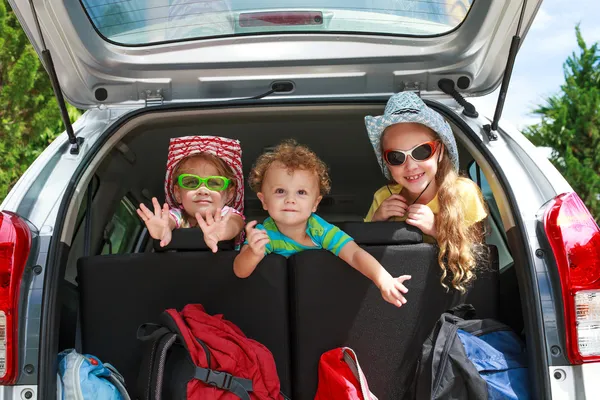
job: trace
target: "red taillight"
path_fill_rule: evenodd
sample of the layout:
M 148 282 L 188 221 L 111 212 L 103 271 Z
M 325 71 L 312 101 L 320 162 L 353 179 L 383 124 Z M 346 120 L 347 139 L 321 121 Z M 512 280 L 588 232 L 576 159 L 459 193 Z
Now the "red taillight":
M 271 12 L 255 12 L 241 13 L 239 16 L 239 23 L 240 27 L 252 27 L 275 26 L 288 26 L 311 25 L 322 25 L 323 21 L 323 16 L 321 11 L 273 11 Z
M 23 220 L 11 212 L 1 211 L 0 216 L 0 384 L 6 385 L 14 383 L 16 376 L 18 364 L 18 311 L 21 280 L 31 246 L 31 234 L 28 226 Z
M 555 257 L 560 276 L 567 333 L 567 354 L 571 362 L 575 364 L 600 360 L 600 229 L 592 216 L 576 193 L 566 193 L 556 197 L 547 208 L 544 218 L 545 231 Z

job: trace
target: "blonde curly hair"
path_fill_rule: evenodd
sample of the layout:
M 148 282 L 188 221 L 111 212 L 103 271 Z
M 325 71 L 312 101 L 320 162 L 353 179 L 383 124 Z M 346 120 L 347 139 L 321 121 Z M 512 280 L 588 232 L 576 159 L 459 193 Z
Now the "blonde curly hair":
M 462 293 L 466 292 L 467 288 L 476 277 L 476 270 L 478 265 L 485 264 L 488 260 L 487 248 L 482 246 L 484 233 L 480 223 L 469 225 L 466 220 L 464 210 L 461 204 L 461 194 L 458 187 L 462 184 L 474 184 L 469 179 L 459 176 L 447 155 L 440 162 L 436 176 L 436 181 L 438 188 L 439 213 L 435 219 L 435 225 L 437 232 L 437 242 L 439 247 L 438 262 L 442 272 L 441 283 L 444 288 L 449 289 L 444 281 L 449 280 L 452 287 Z M 479 201 L 484 204 L 481 192 L 477 190 Z
M 293 139 L 282 141 L 273 151 L 263 153 L 256 161 L 250 173 L 248 181 L 251 189 L 257 193 L 261 191 L 262 185 L 266 172 L 274 162 L 278 162 L 282 164 L 291 172 L 298 170 L 302 170 L 314 172 L 318 178 L 320 193 L 322 196 L 328 194 L 331 188 L 331 182 L 326 164 L 311 150 L 307 147 L 299 144 Z

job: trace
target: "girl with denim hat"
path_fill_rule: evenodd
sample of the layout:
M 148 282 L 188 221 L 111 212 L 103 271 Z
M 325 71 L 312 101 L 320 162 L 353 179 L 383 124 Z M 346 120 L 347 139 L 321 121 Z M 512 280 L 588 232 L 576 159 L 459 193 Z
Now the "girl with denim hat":
M 365 118 L 366 128 L 384 175 L 390 182 L 376 192 L 365 221 L 403 221 L 420 229 L 424 234 L 424 241 L 439 244 L 438 261 L 443 272 L 441 280 L 443 287 L 448 287 L 443 283 L 450 270 L 452 287 L 464 293 L 468 283 L 475 277 L 473 270 L 479 257 L 480 246 L 474 245 L 482 242 L 483 234 L 480 223 L 487 215 L 480 190 L 474 182 L 458 175 L 458 152 L 454 136 L 449 125 L 442 116 L 430 108 L 413 92 L 402 92 L 391 96 L 383 115 Z

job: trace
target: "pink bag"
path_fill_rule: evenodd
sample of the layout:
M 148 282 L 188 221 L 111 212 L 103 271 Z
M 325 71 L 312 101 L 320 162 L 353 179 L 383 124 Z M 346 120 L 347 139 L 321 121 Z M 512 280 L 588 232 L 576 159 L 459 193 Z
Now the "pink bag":
M 345 347 L 343 348 L 337 348 L 324 353 L 321 357 L 318 370 L 319 382 L 315 400 L 379 400 L 369 390 L 366 379 L 361 369 L 355 352 L 349 348 Z

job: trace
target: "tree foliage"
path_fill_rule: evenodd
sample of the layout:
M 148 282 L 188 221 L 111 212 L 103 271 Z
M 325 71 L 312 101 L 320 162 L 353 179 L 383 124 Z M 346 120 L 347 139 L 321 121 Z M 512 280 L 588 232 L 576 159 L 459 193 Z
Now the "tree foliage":
M 576 31 L 578 51 L 569 56 L 563 66 L 565 81 L 559 93 L 547 99 L 546 104 L 539 107 L 533 112 L 541 117 L 541 122 L 526 129 L 525 133 L 535 145 L 552 147 L 553 151 L 551 160 L 581 198 L 597 221 L 600 219 L 600 55 L 598 42 L 588 47 L 582 36 L 578 25 Z
M 33 161 L 64 128 L 57 102 L 54 96 L 48 76 L 39 59 L 6 0 L 0 0 L 0 201 L 2 201 L 12 186 Z M 73 122 L 81 113 L 75 108 L 68 105 L 70 118 Z

